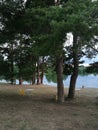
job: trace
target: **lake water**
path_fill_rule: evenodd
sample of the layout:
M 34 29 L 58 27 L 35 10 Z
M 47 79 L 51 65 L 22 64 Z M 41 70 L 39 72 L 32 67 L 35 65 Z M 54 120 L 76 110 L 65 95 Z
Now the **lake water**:
M 89 88 L 87 87 L 92 88 L 98 88 L 98 75 L 94 75 L 93 74 L 89 75 L 81 76 L 79 74 L 76 85 L 76 88 L 81 88 L 83 85 L 85 88 Z M 57 86 L 57 83 L 51 82 L 53 81 L 49 82 L 48 81 L 46 78 L 46 76 L 44 76 L 44 78 L 43 83 L 47 85 L 53 86 Z M 69 75 L 66 79 L 66 80 L 63 81 L 65 87 L 69 87 L 70 80 L 70 76 Z M 28 82 L 24 81 L 23 84 L 30 84 Z M 0 82 L 5 83 L 6 81 L 5 80 L 1 80 Z M 16 84 L 20 83 L 18 82 L 20 81 L 16 80 Z
M 85 88 L 89 88 L 87 87 L 92 88 L 98 88 L 98 75 L 95 75 L 91 74 L 89 75 L 81 76 L 79 75 L 77 80 L 76 87 L 77 88 L 81 88 L 83 85 Z M 51 82 L 53 81 L 49 82 L 47 80 L 45 76 L 44 79 L 44 84 L 52 85 L 53 86 L 57 86 L 57 83 Z M 70 80 L 70 76 L 68 76 L 66 80 L 63 81 L 65 87 L 69 87 Z

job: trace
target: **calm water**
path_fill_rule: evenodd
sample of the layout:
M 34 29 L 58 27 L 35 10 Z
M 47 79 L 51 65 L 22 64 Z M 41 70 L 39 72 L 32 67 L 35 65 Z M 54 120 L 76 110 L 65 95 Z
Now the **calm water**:
M 98 75 L 94 76 L 96 75 L 91 74 L 91 75 L 80 76 L 79 74 L 76 85 L 76 88 L 81 88 L 83 86 L 86 88 L 90 87 L 91 88 L 98 88 Z M 44 79 L 43 83 L 47 85 L 53 86 L 57 86 L 57 83 L 51 82 L 53 81 L 49 82 L 48 81 L 44 75 Z M 65 87 L 69 87 L 70 77 L 69 75 L 66 80 L 63 81 Z M 28 82 L 24 81 L 23 84 L 30 84 Z M 0 82 L 1 82 L 5 83 L 6 81 L 5 80 L 1 80 Z M 18 82 L 20 81 L 16 80 L 16 84 L 20 83 Z
M 76 85 L 76 88 L 81 88 L 82 86 L 87 87 L 94 88 L 98 88 L 98 75 L 94 76 L 96 75 L 91 74 L 91 75 L 80 76 L 79 74 Z M 62 81 L 64 82 L 64 86 L 67 87 L 69 87 L 70 77 L 69 75 L 66 80 Z M 45 76 L 44 78 L 44 84 L 46 84 L 56 86 L 57 84 L 51 81 L 52 82 L 48 82 Z

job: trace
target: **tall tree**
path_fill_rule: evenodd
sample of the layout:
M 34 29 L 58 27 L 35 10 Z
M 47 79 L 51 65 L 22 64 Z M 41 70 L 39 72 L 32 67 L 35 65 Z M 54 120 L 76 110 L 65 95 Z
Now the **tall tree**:
M 51 54 L 55 56 L 56 61 L 56 65 L 57 79 L 57 92 L 58 102 L 62 103 L 63 101 L 64 103 L 64 92 L 63 77 L 63 55 L 64 57 L 63 43 L 65 42 L 66 38 L 66 29 L 63 12 L 62 8 L 58 7 L 60 6 L 55 6 L 54 8 L 50 10 L 50 12 L 51 16 L 50 14 L 51 19 L 50 23 L 51 27 L 51 38 L 50 42 L 52 46 L 51 50 Z
M 26 6 L 29 7 L 30 4 L 30 6 L 29 10 L 28 8 L 29 13 L 29 15 L 27 15 L 29 22 L 30 29 L 32 29 L 30 33 L 32 38 L 35 42 L 33 45 L 33 48 L 35 45 L 35 49 L 37 46 L 37 53 L 41 55 L 39 56 L 43 56 L 42 52 L 43 54 L 43 51 L 45 55 L 50 55 L 50 54 L 55 56 L 56 57 L 57 79 L 57 86 L 58 90 L 57 94 L 58 96 L 58 100 L 59 102 L 63 102 L 64 100 L 64 89 L 62 76 L 63 74 L 63 44 L 65 40 L 66 35 L 65 30 L 65 25 L 63 15 L 62 8 L 58 7 L 60 6 L 55 6 L 55 3 L 53 8 L 53 3 L 52 5 L 51 3 L 52 6 L 51 6 L 47 4 L 46 5 L 45 7 L 43 4 L 39 5 L 40 2 L 31 1 L 27 1 Z M 35 7 L 33 2 L 38 3 Z M 40 50 L 41 53 L 38 52 L 39 48 L 41 48 Z M 30 19 L 31 19 L 32 16 L 32 23 Z M 29 3 L 33 3 L 31 4 Z M 31 23 L 31 27 L 30 25 Z M 47 50 L 48 48 L 48 52 Z
M 73 45 L 72 49 L 73 53 L 72 52 L 73 56 L 73 66 L 74 66 L 72 75 L 71 76 L 69 91 L 68 97 L 70 98 L 74 98 L 75 94 L 75 87 L 78 74 L 79 58 L 79 54 L 82 50 L 83 47 L 85 47 L 85 45 L 89 45 L 87 43 L 89 42 L 94 35 L 94 31 L 93 27 L 95 23 L 94 19 L 92 18 L 92 14 L 94 10 L 94 6 L 97 5 L 90 0 L 85 1 L 85 2 L 81 0 L 75 0 L 77 1 L 72 0 L 70 1 L 69 1 L 64 5 L 65 9 L 66 17 L 67 21 L 66 19 L 66 25 L 68 26 L 66 26 L 70 33 L 71 31 L 73 35 Z
M 20 20 L 23 15 L 24 9 L 24 1 L 22 0 L 17 0 L 15 1 L 9 0 L 9 1 L 7 0 L 3 1 L 0 3 L 0 15 L 2 27 L 2 37 L 1 44 L 2 42 L 4 47 L 7 44 L 11 47 L 6 49 L 9 51 L 8 57 L 8 61 L 9 60 L 11 64 L 10 63 L 11 68 L 10 66 L 11 70 L 10 68 L 11 72 L 11 83 L 13 84 L 14 69 L 14 65 L 15 61 L 14 56 L 15 56 L 14 52 L 16 48 L 13 47 L 13 43 L 15 46 L 14 41 L 16 44 L 15 40 L 18 38 L 16 38 L 18 34 L 22 32 L 22 30 L 21 26 L 22 20 Z

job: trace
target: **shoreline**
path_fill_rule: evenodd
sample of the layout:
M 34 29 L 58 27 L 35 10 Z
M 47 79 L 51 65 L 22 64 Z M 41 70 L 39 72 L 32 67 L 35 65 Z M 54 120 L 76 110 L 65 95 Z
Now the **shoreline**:
M 13 85 L 9 83 L 6 83 L 0 82 L 0 86 L 3 85 L 7 86 L 5 85 L 10 86 L 21 86 L 19 87 L 24 86 L 29 86 L 27 87 L 31 86 L 32 87 L 37 86 L 35 87 L 39 86 L 50 87 L 57 88 L 57 86 L 53 85 L 49 84 L 51 85 L 47 84 L 38 84 L 40 85 L 34 84 L 35 85 L 27 84 L 21 84 L 23 85 L 15 84 Z M 93 86 L 89 87 L 91 86 L 87 87 L 85 86 L 81 87 L 83 86 L 79 87 L 76 86 L 75 90 L 76 89 L 98 89 L 98 87 L 91 87 Z M 66 89 L 70 88 L 68 86 L 64 86 L 65 90 Z
M 98 82 L 97 84 L 98 75 L 90 74 L 91 75 L 87 75 L 81 76 L 83 75 L 78 75 L 78 76 L 76 84 L 76 88 L 79 89 L 77 88 L 81 89 L 83 85 L 85 89 L 86 88 L 98 88 Z M 50 83 L 47 79 L 45 75 L 43 81 L 44 86 L 45 85 L 53 86 L 56 87 L 57 85 L 57 83 L 52 82 L 52 78 L 50 81 Z M 63 83 L 65 87 L 69 88 L 70 78 L 70 76 L 68 76 L 64 81 L 63 79 Z M 24 81 L 23 80 L 23 85 L 30 85 L 30 82 Z M 4 83 L 7 81 L 5 80 L 0 80 L 1 82 L 0 83 Z M 20 81 L 16 80 L 16 84 L 20 83 L 18 82 Z M 10 83 L 9 81 L 8 83 Z

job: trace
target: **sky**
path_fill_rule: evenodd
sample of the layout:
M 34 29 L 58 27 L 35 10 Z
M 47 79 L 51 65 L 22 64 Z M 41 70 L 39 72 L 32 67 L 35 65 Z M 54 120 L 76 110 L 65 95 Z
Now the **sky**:
M 86 61 L 82 64 L 85 66 L 87 66 L 91 63 L 98 62 L 98 55 L 96 55 L 95 58 L 89 59 L 91 58 L 86 58 L 88 57 L 84 56 L 79 60 L 82 61 Z M 72 45 L 73 41 L 73 37 L 72 33 L 68 33 L 67 36 L 67 40 L 64 44 L 64 46 L 67 46 Z
M 96 55 L 96 57 L 91 59 L 84 56 L 85 57 L 82 57 L 80 61 L 83 61 L 81 60 L 86 61 L 82 64 L 85 66 L 87 66 L 91 63 L 98 62 L 98 55 Z

